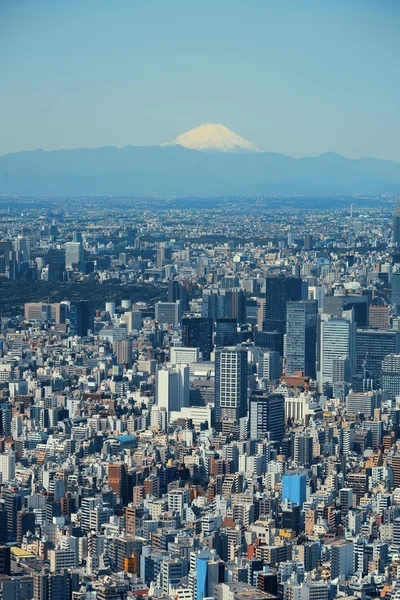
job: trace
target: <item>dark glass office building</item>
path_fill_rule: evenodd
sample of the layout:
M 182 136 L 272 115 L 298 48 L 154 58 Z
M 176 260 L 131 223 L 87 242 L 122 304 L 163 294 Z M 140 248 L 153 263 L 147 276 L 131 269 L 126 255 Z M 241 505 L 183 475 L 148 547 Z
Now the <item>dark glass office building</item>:
M 268 431 L 272 441 L 281 442 L 284 436 L 285 431 L 284 412 L 284 396 L 281 394 L 266 394 L 262 392 L 253 392 L 250 401 L 250 409 L 249 413 L 250 419 L 250 439 L 261 439 L 265 437 Z
M 238 341 L 237 326 L 237 319 L 217 319 L 216 324 L 216 329 L 215 344 L 217 347 L 226 346 L 236 346 Z
M 211 318 L 201 317 L 187 317 L 182 319 L 182 341 L 185 347 L 199 348 L 202 353 L 203 360 L 207 361 L 210 360 L 210 355 L 212 351 L 213 320 Z
M 317 301 L 300 301 L 294 302 L 290 301 L 287 303 L 286 318 L 286 375 L 293 375 L 297 372 L 302 372 L 304 376 L 315 379 L 316 375 L 316 343 L 317 321 Z
M 400 351 L 400 332 L 394 331 L 383 331 L 367 329 L 359 329 L 357 332 L 357 372 L 359 376 L 364 376 L 368 379 L 372 379 L 374 383 L 373 388 L 377 389 L 381 386 L 382 368 L 382 362 L 386 355 L 393 354 L 398 354 Z
M 93 331 L 94 327 L 94 313 L 90 302 L 86 300 L 82 300 L 80 301 L 73 301 L 70 305 L 70 314 L 69 319 L 70 335 L 73 336 L 83 337 L 88 335 L 88 331 Z
M 277 277 L 267 277 L 266 282 L 265 320 L 263 323 L 263 331 L 276 331 L 282 334 L 286 333 L 286 305 L 288 301 L 297 301 L 302 299 L 302 279 L 293 277 L 275 276 Z

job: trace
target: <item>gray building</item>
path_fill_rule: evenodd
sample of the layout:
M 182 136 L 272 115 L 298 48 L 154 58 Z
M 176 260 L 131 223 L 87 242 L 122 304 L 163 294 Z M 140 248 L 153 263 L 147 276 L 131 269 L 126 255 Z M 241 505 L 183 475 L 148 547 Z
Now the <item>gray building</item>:
M 317 321 L 317 301 L 309 300 L 311 301 L 288 301 L 286 307 L 286 375 L 293 375 L 297 372 L 302 372 L 304 376 L 315 379 L 316 375 L 316 343 Z

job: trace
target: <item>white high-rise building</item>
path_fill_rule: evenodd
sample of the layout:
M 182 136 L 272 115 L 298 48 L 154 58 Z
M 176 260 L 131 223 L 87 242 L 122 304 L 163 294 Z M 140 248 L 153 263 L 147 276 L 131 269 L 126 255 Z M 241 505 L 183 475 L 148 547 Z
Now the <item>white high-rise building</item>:
M 355 373 L 356 350 L 356 323 L 344 318 L 338 317 L 330 317 L 325 321 L 321 321 L 321 328 L 320 381 L 321 386 L 325 383 L 332 383 L 334 372 L 334 360 L 343 358 L 349 360 L 349 366 L 350 376 Z
M 189 407 L 189 393 L 190 371 L 189 366 L 183 365 L 179 365 L 173 366 L 169 365 L 165 365 L 157 371 L 157 385 L 156 390 L 157 404 L 160 409 L 165 408 L 169 419 L 171 411 L 180 411 L 182 407 Z
M 81 242 L 67 242 L 65 245 L 66 268 L 71 268 L 75 265 L 78 265 L 79 270 L 83 263 L 83 247 Z
M 8 452 L 0 454 L 0 469 L 1 479 L 2 483 L 9 481 L 13 481 L 15 477 L 15 452 Z

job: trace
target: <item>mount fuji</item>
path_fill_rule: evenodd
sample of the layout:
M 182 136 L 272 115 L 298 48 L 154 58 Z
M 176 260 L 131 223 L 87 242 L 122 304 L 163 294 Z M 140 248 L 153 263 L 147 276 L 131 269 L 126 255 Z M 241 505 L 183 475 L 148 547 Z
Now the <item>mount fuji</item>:
M 122 148 L 108 146 L 91 149 L 86 148 L 48 151 L 38 150 L 18 152 L 0 156 L 0 194 L 31 195 L 78 196 L 87 195 L 156 196 L 303 195 L 322 195 L 359 193 L 368 195 L 390 193 L 398 194 L 400 189 L 400 163 L 370 158 L 352 159 L 330 152 L 315 157 L 295 158 L 280 154 L 262 151 L 256 146 L 220 124 L 204 124 L 181 135 L 172 141 L 158 146 L 129 146 Z
M 239 154 L 240 153 L 258 153 L 263 151 L 252 143 L 244 139 L 221 124 L 211 124 L 207 123 L 195 128 L 194 128 L 179 136 L 170 142 L 168 142 L 160 145 L 164 147 L 181 146 L 193 150 L 208 152 L 223 152 Z

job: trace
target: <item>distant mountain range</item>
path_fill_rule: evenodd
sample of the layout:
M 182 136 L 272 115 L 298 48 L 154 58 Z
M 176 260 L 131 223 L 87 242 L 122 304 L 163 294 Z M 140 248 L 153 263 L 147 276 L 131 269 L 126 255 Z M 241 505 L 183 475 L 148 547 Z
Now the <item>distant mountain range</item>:
M 132 195 L 168 195 L 173 196 L 196 195 L 202 196 L 223 195 L 288 194 L 292 195 L 341 194 L 361 193 L 366 194 L 400 193 L 400 163 L 369 158 L 354 160 L 330 152 L 317 157 L 296 159 L 280 154 L 265 152 L 222 126 L 206 124 L 189 132 L 164 145 L 144 147 L 130 146 L 120 149 L 108 146 L 95 149 L 84 149 L 49 151 L 38 150 L 21 152 L 0 156 L 0 194 L 41 195 L 60 195 L 71 196 L 97 194 Z

